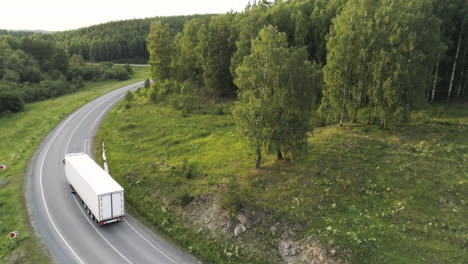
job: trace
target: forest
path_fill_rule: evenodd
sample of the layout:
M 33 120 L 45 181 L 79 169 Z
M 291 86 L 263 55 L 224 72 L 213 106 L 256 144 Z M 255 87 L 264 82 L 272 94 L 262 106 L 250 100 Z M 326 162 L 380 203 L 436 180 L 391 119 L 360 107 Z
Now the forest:
M 448 1 L 442 0 L 292 0 L 288 1 L 255 1 L 247 6 L 243 13 L 230 13 L 209 17 L 194 18 L 186 21 L 181 32 L 162 20 L 152 23 L 147 40 L 153 85 L 146 95 L 154 102 L 163 101 L 174 94 L 189 98 L 193 96 L 218 99 L 238 97 L 233 111 L 240 133 L 246 136 L 257 157 L 256 167 L 260 166 L 262 149 L 276 153 L 281 160 L 284 152 L 295 154 L 306 144 L 307 134 L 314 125 L 349 122 L 364 122 L 384 129 L 397 127 L 409 120 L 411 111 L 428 103 L 459 101 L 466 97 L 466 54 L 468 35 L 466 24 L 468 7 L 465 0 Z M 194 100 L 189 99 L 184 101 L 189 106 Z
M 56 33 L 55 36 L 62 45 L 67 48 L 69 54 L 76 54 L 80 55 L 87 61 L 97 62 L 102 61 L 109 61 L 123 63 L 130 63 L 145 64 L 148 62 L 149 54 L 146 45 L 146 37 L 149 32 L 151 23 L 155 21 L 162 21 L 170 25 L 173 31 L 181 31 L 186 20 L 201 16 L 199 15 L 181 16 L 161 17 L 127 20 L 110 22 L 74 30 L 65 31 Z
M 129 79 L 132 70 L 129 65 L 113 65 L 112 63 L 88 64 L 81 55 L 74 54 L 70 56 L 65 48 L 58 44 L 54 36 L 47 34 L 20 34 L 16 37 L 9 34 L 0 37 L 0 112 L 17 112 L 22 110 L 25 103 L 55 97 L 75 91 L 84 87 L 84 80 L 112 79 L 125 80 Z

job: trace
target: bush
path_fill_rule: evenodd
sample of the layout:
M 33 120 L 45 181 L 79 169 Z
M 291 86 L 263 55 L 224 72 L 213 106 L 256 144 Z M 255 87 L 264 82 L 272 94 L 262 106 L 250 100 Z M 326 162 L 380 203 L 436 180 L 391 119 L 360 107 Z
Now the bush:
M 147 88 L 149 88 L 151 85 L 151 83 L 149 79 L 146 79 L 144 83 L 144 87 Z
M 23 83 L 21 86 L 22 91 L 25 102 L 31 102 L 45 99 L 44 94 L 43 96 L 42 90 L 40 84 L 32 83 Z
M 240 185 L 233 179 L 231 179 L 229 183 L 226 186 L 221 195 L 220 200 L 220 207 L 224 209 L 229 211 L 232 215 L 235 215 L 243 208 L 244 204 L 244 200 L 240 197 L 244 197 L 241 192 Z
M 104 74 L 104 78 L 107 79 L 127 80 L 130 78 L 130 75 L 128 71 L 122 66 L 115 65 L 105 70 Z
M 18 92 L 12 89 L 11 89 L 0 87 L 0 112 L 18 112 L 23 110 L 24 108 L 24 101 L 22 95 Z
M 148 89 L 146 93 L 146 96 L 148 100 L 149 101 L 153 103 L 157 103 L 157 97 L 158 99 L 157 93 L 154 87 L 152 87 Z
M 60 76 L 62 77 L 56 80 L 47 79 L 40 82 L 41 91 L 44 98 L 51 98 L 66 94 L 70 92 L 70 88 L 69 85 L 64 76 Z
M 20 76 L 18 72 L 14 70 L 7 69 L 4 74 L 2 79 L 8 82 L 19 82 L 20 78 Z
M 133 74 L 133 70 L 131 66 L 129 64 L 125 64 L 123 67 L 125 68 L 129 75 L 130 73 L 130 75 Z
M 100 65 L 92 65 L 88 64 L 84 66 L 83 72 L 83 76 L 82 76 L 84 80 L 97 80 L 101 79 L 104 71 L 104 68 L 99 66 Z
M 132 92 L 131 91 L 127 91 L 125 95 L 125 99 L 127 102 L 131 102 L 132 101 L 134 97 Z
M 71 86 L 74 90 L 78 90 L 84 88 L 85 85 L 84 84 L 83 78 L 80 76 L 73 78 L 71 82 Z
M 179 202 L 180 205 L 185 207 L 187 205 L 194 199 L 194 197 L 187 193 L 184 193 L 178 198 Z

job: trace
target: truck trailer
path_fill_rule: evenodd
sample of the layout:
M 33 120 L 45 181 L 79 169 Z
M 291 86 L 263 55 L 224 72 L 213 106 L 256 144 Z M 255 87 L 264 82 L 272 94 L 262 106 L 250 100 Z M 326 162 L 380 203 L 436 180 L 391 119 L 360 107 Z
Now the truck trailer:
M 122 221 L 124 220 L 124 189 L 105 171 L 92 159 L 86 153 L 74 153 L 66 155 L 63 161 L 65 169 L 65 174 L 70 186 L 72 192 L 80 198 L 86 211 L 90 216 L 92 220 L 96 221 L 100 225 Z

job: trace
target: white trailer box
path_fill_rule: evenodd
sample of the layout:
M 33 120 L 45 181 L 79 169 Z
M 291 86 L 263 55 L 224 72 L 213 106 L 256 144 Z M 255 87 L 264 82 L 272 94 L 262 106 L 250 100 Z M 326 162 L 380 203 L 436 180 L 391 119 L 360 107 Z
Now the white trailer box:
M 91 218 L 101 225 L 114 222 L 121 221 L 124 219 L 124 189 L 105 171 L 93 160 L 87 154 L 81 153 L 66 154 L 64 161 L 65 173 L 71 188 L 72 192 L 77 194 L 83 202 L 84 206 Z

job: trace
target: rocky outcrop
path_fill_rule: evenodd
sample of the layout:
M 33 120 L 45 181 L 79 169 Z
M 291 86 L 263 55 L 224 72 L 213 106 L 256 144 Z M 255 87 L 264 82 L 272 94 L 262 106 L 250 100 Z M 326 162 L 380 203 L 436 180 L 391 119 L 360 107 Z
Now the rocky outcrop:
M 278 249 L 279 253 L 284 261 L 289 264 L 332 264 L 347 263 L 347 261 L 337 259 L 336 254 L 336 248 L 331 248 L 327 249 L 320 244 L 318 240 L 317 240 L 310 237 L 295 241 L 288 239 L 279 241 Z
M 223 235 L 234 243 L 239 244 L 240 247 L 254 252 L 261 250 L 263 254 L 271 257 L 271 263 L 306 264 L 329 264 L 348 263 L 337 258 L 336 253 L 336 249 L 323 247 L 318 240 L 311 237 L 302 238 L 296 234 L 304 230 L 304 224 L 300 223 L 290 227 L 287 226 L 283 223 L 272 221 L 268 214 L 261 210 L 240 210 L 235 217 L 219 207 L 217 197 L 214 195 L 205 194 L 197 197 L 184 208 L 179 208 L 179 211 L 185 219 L 188 219 L 193 222 L 199 231 L 203 229 L 208 230 L 215 236 Z M 265 245 L 265 238 L 269 244 L 276 243 L 277 248 Z M 262 231 L 258 233 L 259 230 L 266 230 L 266 232 Z

